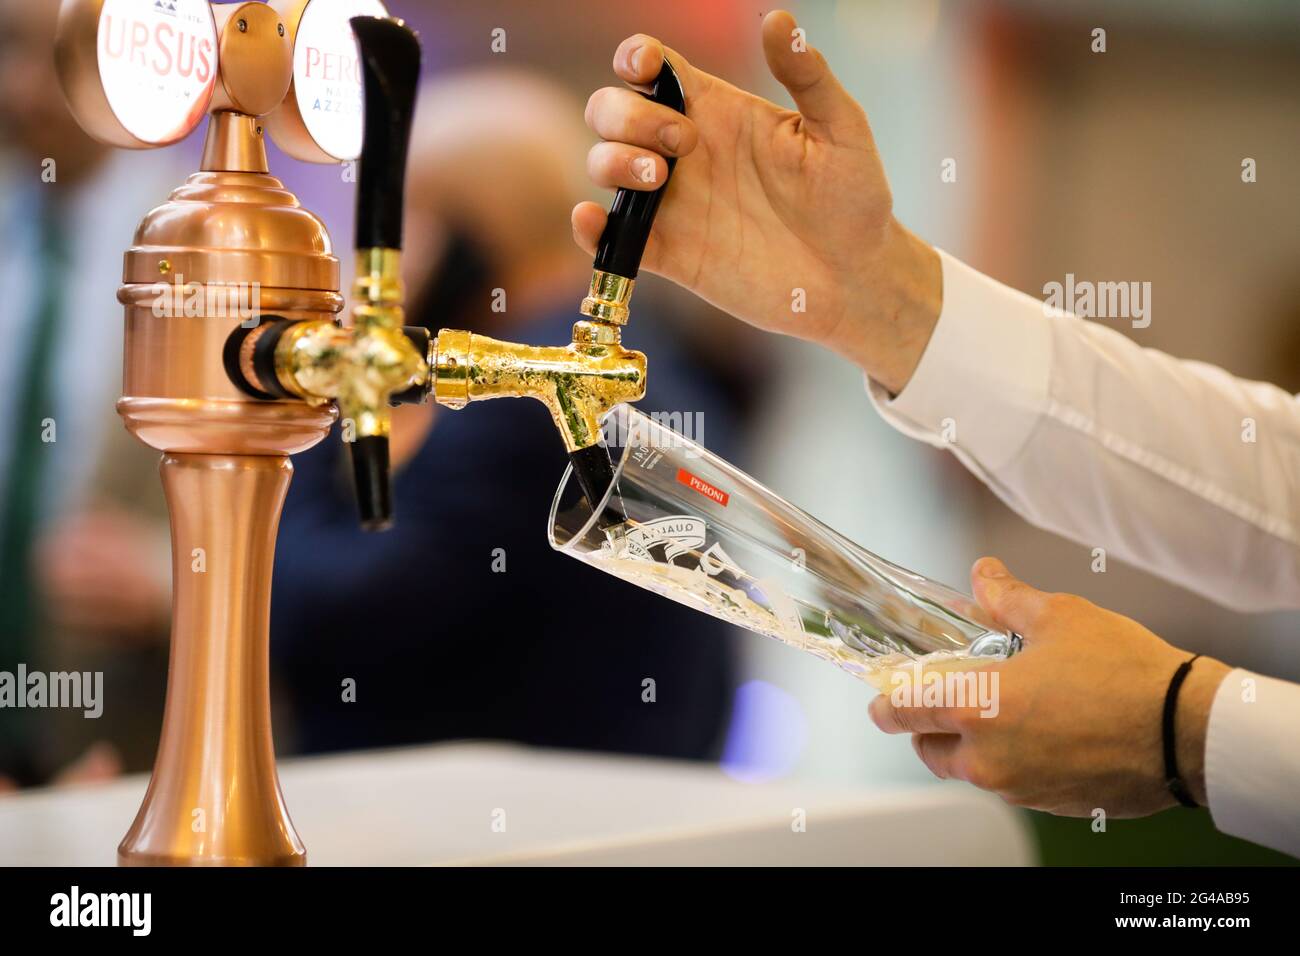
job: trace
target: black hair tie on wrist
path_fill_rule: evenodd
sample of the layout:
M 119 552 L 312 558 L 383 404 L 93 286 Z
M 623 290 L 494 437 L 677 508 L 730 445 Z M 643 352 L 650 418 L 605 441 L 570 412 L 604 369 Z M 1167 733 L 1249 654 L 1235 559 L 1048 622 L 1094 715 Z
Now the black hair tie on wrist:
M 1179 666 L 1171 679 L 1164 702 L 1162 725 L 1163 735 L 1163 753 L 1167 788 L 1182 806 L 1190 808 L 1199 808 L 1185 782 L 1180 776 L 1177 765 L 1175 719 L 1178 693 L 1193 664 L 1202 655 L 1196 654 Z

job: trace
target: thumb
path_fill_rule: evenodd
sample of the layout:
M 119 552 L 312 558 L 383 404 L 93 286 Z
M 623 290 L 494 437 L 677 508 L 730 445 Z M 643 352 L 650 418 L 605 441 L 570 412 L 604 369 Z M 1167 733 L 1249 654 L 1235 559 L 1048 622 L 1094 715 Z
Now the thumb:
M 860 129 L 869 135 L 865 114 L 860 106 L 840 84 L 820 52 L 807 44 L 806 38 L 789 12 L 779 10 L 766 15 L 762 30 L 764 52 L 771 73 L 788 90 L 805 121 L 830 128 Z
M 974 564 L 971 577 L 974 592 L 980 606 L 991 615 L 998 624 L 1027 638 L 1032 638 L 1042 626 L 1048 614 L 1048 601 L 1054 595 L 1036 589 L 1014 577 L 1002 562 L 996 558 L 984 557 Z

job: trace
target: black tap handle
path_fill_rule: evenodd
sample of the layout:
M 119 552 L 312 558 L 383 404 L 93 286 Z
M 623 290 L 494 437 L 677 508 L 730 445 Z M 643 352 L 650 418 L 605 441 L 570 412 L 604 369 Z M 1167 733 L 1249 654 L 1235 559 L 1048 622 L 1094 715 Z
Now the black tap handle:
M 675 158 L 667 158 L 668 175 L 663 184 L 653 192 L 619 188 L 609 211 L 607 223 L 599 242 L 594 264 L 596 270 L 635 280 L 664 190 L 676 164 Z M 685 114 L 684 90 L 675 71 L 665 57 L 661 69 L 647 98 Z
M 360 161 L 356 223 L 356 249 L 384 248 L 401 249 L 402 243 L 404 191 L 407 160 L 422 53 L 417 35 L 399 19 L 355 16 L 350 22 L 358 43 L 364 86 L 364 140 Z
M 603 444 L 597 444 L 568 453 L 575 477 L 593 512 L 600 508 L 598 527 L 602 529 L 612 527 L 627 521 L 626 506 L 616 486 L 601 510 L 601 501 L 614 483 L 615 472 L 609 449 Z
M 405 178 L 421 61 L 421 49 L 417 35 L 400 20 L 380 17 L 354 17 L 350 21 L 358 45 L 364 92 L 364 129 L 358 181 L 355 244 L 357 249 L 402 249 Z M 369 531 L 383 530 L 391 525 L 393 516 L 389 440 L 386 435 L 359 436 L 349 445 L 362 528 Z
M 350 445 L 355 487 L 362 528 L 367 531 L 381 531 L 391 526 L 393 518 L 389 450 L 389 439 L 385 436 L 366 436 L 356 438 Z

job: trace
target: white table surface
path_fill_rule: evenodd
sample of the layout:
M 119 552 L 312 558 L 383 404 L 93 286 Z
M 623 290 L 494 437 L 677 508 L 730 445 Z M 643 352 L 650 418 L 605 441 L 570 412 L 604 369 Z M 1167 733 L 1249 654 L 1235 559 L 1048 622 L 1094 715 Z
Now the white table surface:
M 313 865 L 551 864 L 1025 865 L 1036 861 L 1033 842 L 1023 818 L 995 798 L 956 783 L 912 789 L 843 789 L 793 781 L 753 784 L 735 781 L 715 767 L 660 760 L 539 750 L 503 744 L 455 744 L 282 761 L 279 774 L 289 811 Z M 140 775 L 97 786 L 28 792 L 0 797 L 0 865 L 114 865 L 116 846 L 134 817 L 147 781 Z M 796 808 L 805 812 L 806 831 L 792 830 Z M 495 811 L 504 810 L 505 832 L 492 829 Z

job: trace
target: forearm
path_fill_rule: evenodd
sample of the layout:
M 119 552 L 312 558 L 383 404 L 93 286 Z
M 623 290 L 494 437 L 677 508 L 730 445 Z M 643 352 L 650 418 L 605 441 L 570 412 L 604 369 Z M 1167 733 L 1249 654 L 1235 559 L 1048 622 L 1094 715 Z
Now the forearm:
M 1300 493 L 1290 455 L 1300 444 L 1300 409 L 1292 396 L 1273 386 L 1236 379 L 1219 369 L 1142 348 L 1115 331 L 1068 315 L 1047 315 L 1041 302 L 1001 286 L 945 255 L 942 316 L 907 385 L 896 397 L 873 375 L 872 396 L 885 418 L 908 434 L 950 450 L 1013 509 L 1032 522 L 1200 592 L 1228 606 L 1250 609 L 1293 607 L 1300 598 L 1300 531 L 1291 523 L 1290 510 Z

